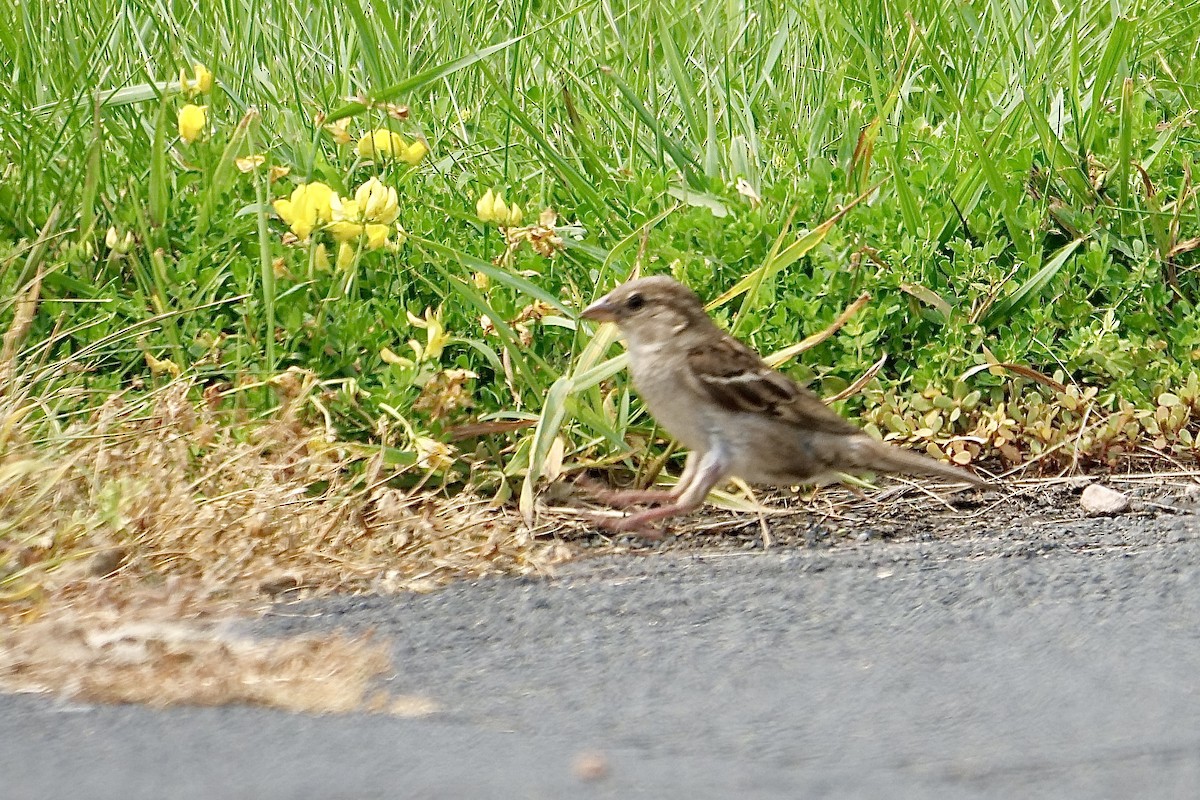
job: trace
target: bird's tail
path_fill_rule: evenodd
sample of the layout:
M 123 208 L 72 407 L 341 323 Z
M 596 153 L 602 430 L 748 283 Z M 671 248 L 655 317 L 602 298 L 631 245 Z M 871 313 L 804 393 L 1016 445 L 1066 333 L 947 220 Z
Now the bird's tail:
M 968 471 L 936 460 L 924 455 L 882 443 L 864 435 L 855 439 L 851 457 L 854 467 L 859 469 L 882 472 L 933 476 L 981 487 L 992 487 L 992 483 Z

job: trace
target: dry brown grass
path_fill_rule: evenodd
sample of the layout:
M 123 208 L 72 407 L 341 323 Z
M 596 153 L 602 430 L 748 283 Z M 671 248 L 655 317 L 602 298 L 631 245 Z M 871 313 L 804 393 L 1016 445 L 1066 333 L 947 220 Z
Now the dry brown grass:
M 69 593 L 72 584 L 102 577 L 112 585 L 152 585 L 174 577 L 192 590 L 220 600 L 344 591 L 429 590 L 451 579 L 495 573 L 536 573 L 548 569 L 559 556 L 553 545 L 538 541 L 506 510 L 465 495 L 449 500 L 432 492 L 411 492 L 389 485 L 404 472 L 385 468 L 382 451 L 368 458 L 301 418 L 309 388 L 293 375 L 279 412 L 266 422 L 232 424 L 209 405 L 190 399 L 188 385 L 180 381 L 134 404 L 114 395 L 87 420 L 35 442 L 23 426 L 37 402 L 11 393 L 0 398 L 0 599 L 10 612 L 35 613 L 39 603 Z
M 251 704 L 304 712 L 333 713 L 367 710 L 415 715 L 435 711 L 432 702 L 418 698 L 389 698 L 372 685 L 392 671 L 387 649 L 364 638 L 329 635 L 274 640 L 236 636 L 226 617 L 216 613 L 211 596 L 193 594 L 173 580 L 160 589 L 117 589 L 94 582 L 86 590 L 72 592 L 72 603 L 55 605 L 35 621 L 0 631 L 0 688 L 6 691 L 52 693 L 80 701 L 98 703 L 139 703 L 153 706 Z
M 311 421 L 313 383 L 300 373 L 276 381 L 280 410 L 263 422 L 240 421 L 210 393 L 202 402 L 183 380 L 140 398 L 113 395 L 85 420 L 61 424 L 47 400 L 23 392 L 11 378 L 0 396 L 0 615 L 0 690 L 51 692 L 93 702 L 135 702 L 155 705 L 247 703 L 318 712 L 369 710 L 412 715 L 428 713 L 433 705 L 423 698 L 391 698 L 370 690 L 371 682 L 391 671 L 386 650 L 367 641 L 334 635 L 269 641 L 233 637 L 223 620 L 273 599 L 343 591 L 424 591 L 458 578 L 497 573 L 542 573 L 563 557 L 563 552 L 522 529 L 515 514 L 475 498 L 396 488 L 422 481 L 385 466 L 383 451 L 365 455 L 361 446 L 337 441 L 326 428 Z

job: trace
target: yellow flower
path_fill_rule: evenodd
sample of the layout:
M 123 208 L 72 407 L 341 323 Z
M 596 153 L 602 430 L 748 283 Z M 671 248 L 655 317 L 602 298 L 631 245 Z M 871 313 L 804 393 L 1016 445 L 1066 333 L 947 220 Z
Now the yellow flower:
M 399 158 L 407 149 L 409 145 L 402 136 L 387 129 L 380 129 L 365 135 L 357 142 L 356 151 L 363 158 L 378 159 L 392 159 Z
M 523 218 L 523 212 L 518 204 L 514 204 L 509 208 L 502 192 L 496 193 L 489 188 L 477 202 L 476 207 L 477 213 L 481 221 L 494 223 L 503 227 L 519 226 Z
M 363 235 L 364 231 L 362 223 L 343 220 L 337 220 L 328 225 L 327 229 L 334 239 L 344 244 L 352 240 L 356 240 Z
M 354 248 L 347 242 L 342 242 L 339 247 L 337 259 L 337 266 L 340 271 L 348 271 L 353 265 L 356 253 Z
M 502 225 L 508 219 L 509 211 L 502 192 L 496 195 L 491 212 L 491 221 L 495 222 Z
M 363 159 L 400 160 L 411 165 L 419 163 L 429 152 L 427 144 L 421 140 L 416 140 L 410 143 L 402 136 L 387 129 L 378 129 L 361 137 L 356 146 L 356 151 Z
M 423 317 L 418 317 L 406 311 L 409 322 L 415 327 L 424 329 L 426 333 L 426 343 L 423 347 L 415 340 L 410 340 L 410 345 L 416 354 L 419 361 L 435 361 L 439 359 L 445 346 L 450 341 L 450 336 L 445 330 L 442 321 L 442 311 L 440 306 L 435 312 L 426 307 Z
M 207 111 L 205 106 L 199 106 L 188 103 L 181 108 L 178 115 L 178 129 L 180 137 L 184 142 L 189 144 L 196 140 L 203 132 L 207 123 Z
M 335 196 L 332 205 L 332 223 L 328 226 L 328 230 L 335 239 L 343 243 L 360 238 L 364 232 L 361 209 L 357 200 L 352 198 L 345 199 Z
M 312 232 L 318 225 L 330 222 L 333 217 L 333 205 L 338 198 L 329 186 L 321 182 L 313 182 L 297 186 L 289 198 L 282 198 L 274 201 L 273 206 L 277 214 L 301 241 L 307 241 Z
M 399 216 L 398 197 L 395 189 L 387 186 L 373 177 L 357 189 L 353 199 L 333 198 L 332 209 L 332 222 L 327 229 L 338 241 L 345 242 L 365 237 L 365 244 L 369 250 L 375 250 L 387 245 L 391 224 Z
M 390 224 L 399 216 L 398 199 L 395 188 L 387 187 L 377 178 L 373 177 L 359 187 L 355 194 L 355 200 L 363 221 Z
M 324 272 L 330 269 L 330 261 L 327 248 L 324 243 L 320 243 L 314 248 L 312 258 L 313 267 L 318 271 Z
M 479 198 L 476 204 L 477 214 L 481 221 L 490 223 L 492 210 L 495 198 L 492 189 L 488 188 L 484 195 Z
M 199 89 L 202 93 L 207 93 L 211 91 L 213 84 L 213 74 L 203 65 L 199 64 L 195 64 L 194 69 L 196 77 L 196 82 Z
M 320 181 L 314 181 L 309 183 L 303 184 L 299 187 L 305 189 L 304 195 L 305 201 L 312 206 L 318 217 L 323 223 L 332 220 L 332 204 L 336 195 L 332 188 Z
M 371 223 L 365 225 L 366 245 L 369 250 L 375 250 L 381 248 L 387 244 L 390 229 L 388 225 Z
M 189 98 L 193 98 L 197 95 L 211 91 L 213 83 L 213 74 L 203 64 L 193 64 L 193 75 L 189 76 L 186 69 L 180 69 L 180 90 L 183 95 Z
M 406 147 L 400 158 L 407 163 L 414 166 L 420 162 L 429 152 L 429 148 L 424 141 L 418 139 Z

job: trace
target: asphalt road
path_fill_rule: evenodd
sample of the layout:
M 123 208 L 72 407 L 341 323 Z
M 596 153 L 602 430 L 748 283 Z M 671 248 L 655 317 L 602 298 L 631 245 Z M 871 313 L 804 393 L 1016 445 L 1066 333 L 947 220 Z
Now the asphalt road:
M 318 717 L 247 708 L 152 710 L 136 707 L 88 707 L 32 696 L 0 698 L 0 798 L 689 798 L 1192 798 L 1200 791 L 1200 520 L 1190 514 L 1063 522 L 1033 520 L 950 540 L 857 542 L 759 552 L 608 558 L 576 563 L 551 580 L 488 579 L 421 596 L 339 598 L 280 607 L 257 627 L 272 634 L 341 628 L 372 629 L 395 649 L 391 690 L 433 698 L 444 710 L 421 720 L 369 715 Z M 588 758 L 606 777 L 584 780 Z

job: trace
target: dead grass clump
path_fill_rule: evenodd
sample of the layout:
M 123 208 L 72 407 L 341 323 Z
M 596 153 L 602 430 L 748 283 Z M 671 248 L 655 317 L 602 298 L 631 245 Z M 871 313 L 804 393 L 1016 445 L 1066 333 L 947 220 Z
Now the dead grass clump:
M 339 635 L 295 637 L 284 640 L 247 639 L 233 635 L 228 624 L 214 615 L 211 600 L 173 586 L 167 589 L 117 592 L 95 583 L 89 590 L 77 594 L 71 606 L 59 606 L 32 623 L 0 631 L 0 690 L 19 692 L 50 692 L 88 703 L 139 703 L 154 706 L 248 704 L 315 713 L 342 713 L 360 710 L 387 711 L 395 702 L 373 689 L 373 683 L 392 670 L 387 650 L 365 639 Z M 396 710 L 409 715 L 432 712 L 432 703 L 408 698 Z
M 515 515 L 463 495 L 451 501 L 432 492 L 408 491 L 391 486 L 404 470 L 385 466 L 384 447 L 364 453 L 363 446 L 340 442 L 326 429 L 303 420 L 314 382 L 292 375 L 279 411 L 268 420 L 256 424 L 231 422 L 210 393 L 207 403 L 197 403 L 183 381 L 140 400 L 112 396 L 88 420 L 57 431 L 43 423 L 37 430 L 52 432 L 38 441 L 27 421 L 39 402 L 11 391 L 0 397 L 0 601 L 28 611 L 49 595 L 66 591 L 72 583 L 104 576 L 111 583 L 154 585 L 174 576 L 214 598 L 245 599 L 288 592 L 427 590 L 454 578 L 496 573 L 531 573 L 549 568 L 555 553 L 521 528 Z

